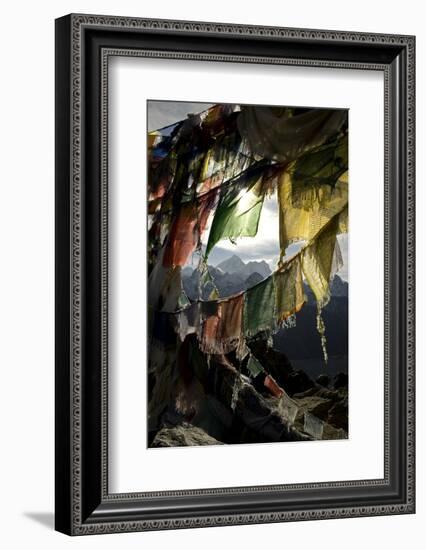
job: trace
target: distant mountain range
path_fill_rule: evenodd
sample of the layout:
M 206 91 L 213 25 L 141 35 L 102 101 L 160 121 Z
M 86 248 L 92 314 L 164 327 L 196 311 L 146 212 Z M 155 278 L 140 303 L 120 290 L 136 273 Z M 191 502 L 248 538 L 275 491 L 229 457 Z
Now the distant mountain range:
M 229 274 L 238 273 L 243 276 L 248 277 L 253 273 L 257 273 L 263 277 L 261 278 L 265 278 L 271 274 L 271 269 L 266 261 L 250 261 L 246 263 L 241 260 L 237 255 L 234 255 L 229 258 L 223 261 L 217 265 L 217 268 L 220 269 L 225 273 L 231 273 Z
M 245 263 L 238 256 L 234 255 L 219 264 L 215 267 L 209 265 L 209 272 L 212 282 L 207 281 L 203 286 L 202 291 L 202 299 L 207 299 L 215 285 L 219 293 L 220 297 L 225 297 L 242 291 L 253 286 L 271 274 L 270 266 L 264 261 L 252 261 Z M 194 300 L 198 298 L 199 278 L 199 272 L 188 267 L 185 267 L 182 273 L 183 284 L 185 292 L 190 299 Z
M 264 261 L 250 261 L 246 263 L 236 255 L 234 255 L 215 266 L 209 266 L 209 273 L 212 280 L 204 283 L 202 290 L 202 299 L 207 300 L 215 285 L 217 289 L 220 297 L 226 297 L 247 289 L 255 285 L 267 277 L 272 273 L 268 263 Z M 182 277 L 185 292 L 192 301 L 198 299 L 199 285 L 199 272 L 189 267 L 183 268 Z M 340 277 L 336 275 L 332 282 L 330 287 L 332 296 L 341 297 L 348 297 L 348 283 L 344 282 Z M 308 299 L 308 303 L 313 303 L 314 299 L 312 293 L 309 288 L 305 284 L 305 292 Z

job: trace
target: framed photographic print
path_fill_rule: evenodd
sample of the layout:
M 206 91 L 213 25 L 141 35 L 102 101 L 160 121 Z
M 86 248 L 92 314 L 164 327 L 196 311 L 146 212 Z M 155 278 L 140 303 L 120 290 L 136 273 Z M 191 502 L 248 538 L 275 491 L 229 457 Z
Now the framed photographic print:
M 411 513 L 415 511 L 414 488 L 414 36 L 403 36 L 70 14 L 56 21 L 56 529 L 70 535 Z

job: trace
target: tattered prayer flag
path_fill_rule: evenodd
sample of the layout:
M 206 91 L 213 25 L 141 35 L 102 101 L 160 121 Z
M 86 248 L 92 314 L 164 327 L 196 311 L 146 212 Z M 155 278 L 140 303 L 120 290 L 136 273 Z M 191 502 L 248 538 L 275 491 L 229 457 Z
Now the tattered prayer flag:
M 185 265 L 190 255 L 194 252 L 207 225 L 208 219 L 216 200 L 216 190 L 214 189 L 203 196 L 194 202 L 181 204 L 179 213 L 175 218 L 170 229 L 163 259 L 163 263 L 164 267 L 172 267 Z
M 326 339 L 324 322 L 321 315 L 322 308 L 330 301 L 330 290 L 329 285 L 333 272 L 338 269 L 341 258 L 340 248 L 337 239 L 337 235 L 341 222 L 342 212 L 339 212 L 332 218 L 317 236 L 302 252 L 302 269 L 307 282 L 315 296 L 317 303 L 317 330 L 321 339 L 321 344 L 325 365 L 328 361 L 327 344 Z
M 283 394 L 281 398 L 278 403 L 277 409 L 280 415 L 285 419 L 292 424 L 294 423 L 298 413 L 299 408 L 296 402 L 288 396 L 288 395 L 283 389 Z
M 223 188 L 221 196 L 214 216 L 206 249 L 206 258 L 217 242 L 227 238 L 232 239 L 244 236 L 255 236 L 257 233 L 258 225 L 264 198 L 262 190 L 262 181 L 264 168 L 259 169 L 250 170 L 239 178 Z
M 301 255 L 302 259 L 302 269 L 308 284 L 314 294 L 319 307 L 322 307 L 328 303 L 330 297 L 329 284 L 332 272 L 333 260 L 336 250 L 340 250 L 337 239 L 337 234 L 339 223 L 339 217 L 337 214 L 327 225 L 313 242 L 304 249 Z
M 224 354 L 236 349 L 241 342 L 242 338 L 242 324 L 243 296 L 242 294 L 229 299 L 218 302 L 217 310 L 215 314 L 207 317 L 204 321 L 200 346 L 204 352 L 212 354 Z
M 200 308 L 198 302 L 193 302 L 190 306 L 183 309 L 175 315 L 175 329 L 182 343 L 188 334 L 197 334 L 199 329 L 200 319 Z
M 148 152 L 150 161 L 157 161 L 168 156 L 173 145 L 173 135 L 181 124 L 179 121 L 178 123 L 156 130 L 148 132 L 147 139 Z
M 244 333 L 246 337 L 251 337 L 262 331 L 268 331 L 272 330 L 276 327 L 275 312 L 275 296 L 274 277 L 269 277 L 257 285 L 247 290 L 245 294 L 244 311 Z
M 250 374 L 251 378 L 255 378 L 264 371 L 264 369 L 260 362 L 259 362 L 255 356 L 251 355 L 250 356 L 247 365 L 247 369 Z
M 347 233 L 348 233 L 348 204 L 342 211 L 339 216 L 338 234 Z
M 315 416 L 306 411 L 304 413 L 304 431 L 315 439 L 317 440 L 321 440 L 323 436 L 324 422 Z
M 218 340 L 217 336 L 220 319 L 220 311 L 219 308 L 216 315 L 211 316 L 204 320 L 202 330 L 202 334 L 200 344 L 200 348 L 203 352 L 211 354 L 219 354 L 221 353 L 220 349 L 218 345 Z
M 243 294 L 239 295 L 224 301 L 220 302 L 220 309 L 222 322 L 220 326 L 219 337 L 225 344 L 229 344 L 233 342 L 237 342 L 241 339 L 242 321 L 242 317 L 244 298 Z
M 177 303 L 177 307 L 180 308 L 185 308 L 191 305 L 191 303 L 183 288 L 182 288 L 181 292 L 179 295 Z
M 282 269 L 274 273 L 274 282 L 276 290 L 276 312 L 278 321 L 283 321 L 301 309 L 305 301 L 305 297 L 303 285 L 302 273 L 300 255 L 289 261 Z
M 192 204 L 183 204 L 178 214 L 174 220 L 170 230 L 163 258 L 163 264 L 165 267 L 184 266 L 189 256 L 195 248 L 198 242 L 198 235 L 196 231 L 196 226 L 198 222 L 198 214 L 196 205 Z
M 320 198 L 319 192 L 320 186 L 329 186 L 329 190 L 333 189 L 337 182 L 348 170 L 348 138 L 346 134 L 337 139 L 305 154 L 294 162 L 289 169 L 291 175 L 292 185 L 292 194 L 291 198 L 293 207 L 297 206 L 305 209 L 310 208 L 317 199 Z
M 340 177 L 334 187 L 327 185 L 321 185 L 315 191 L 315 197 L 310 196 L 305 206 L 299 200 L 293 205 L 292 192 L 292 178 L 289 169 L 283 173 L 281 183 L 278 188 L 278 192 L 280 223 L 280 245 L 282 258 L 285 254 L 285 251 L 289 244 L 302 240 L 311 241 L 329 221 L 346 207 L 348 203 L 348 189 L 347 172 Z
M 284 391 L 281 387 L 280 387 L 276 381 L 271 375 L 267 375 L 264 380 L 264 387 L 266 387 L 274 397 L 279 398 L 283 397 Z
M 161 135 L 159 131 L 153 131 L 148 133 L 147 140 L 147 146 L 149 150 L 153 148 L 161 139 Z
M 261 157 L 281 162 L 291 162 L 304 153 L 323 144 L 345 126 L 348 115 L 346 110 L 314 109 L 302 112 L 290 108 L 262 106 L 243 106 L 238 121 L 238 127 L 241 135 L 247 140 L 252 151 Z

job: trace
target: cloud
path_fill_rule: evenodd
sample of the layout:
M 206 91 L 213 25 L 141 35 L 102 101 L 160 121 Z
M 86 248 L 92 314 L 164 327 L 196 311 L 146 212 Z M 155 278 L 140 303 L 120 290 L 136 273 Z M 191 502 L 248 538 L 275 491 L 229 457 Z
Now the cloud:
M 237 245 L 234 245 L 228 241 L 224 241 L 214 247 L 210 255 L 209 261 L 214 265 L 215 265 L 224 259 L 228 258 L 234 254 L 238 255 L 243 261 L 258 260 L 256 261 L 263 260 L 269 262 L 279 256 L 279 246 L 276 240 L 272 240 L 268 242 L 255 243 L 253 238 L 242 238 L 237 240 Z
M 342 254 L 343 264 L 342 268 L 338 272 L 339 276 L 346 281 L 348 281 L 349 274 L 348 273 L 349 264 L 348 253 L 348 234 L 342 234 L 338 236 L 338 240 Z

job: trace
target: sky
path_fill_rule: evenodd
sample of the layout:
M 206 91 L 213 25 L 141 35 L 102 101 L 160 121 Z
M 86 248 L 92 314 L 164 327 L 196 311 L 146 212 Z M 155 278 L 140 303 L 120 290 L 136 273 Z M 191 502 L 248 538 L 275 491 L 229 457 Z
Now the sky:
M 214 266 L 236 253 L 244 262 L 254 260 L 265 260 L 273 271 L 279 258 L 279 220 L 278 205 L 276 193 L 269 198 L 265 198 L 260 218 L 257 235 L 253 237 L 242 237 L 237 240 L 237 245 L 227 241 L 221 241 L 214 247 L 209 256 L 209 262 Z M 206 110 L 214 104 L 165 101 L 148 101 L 148 132 L 174 123 L 185 118 L 189 112 L 193 114 Z M 342 251 L 343 265 L 338 273 L 342 279 L 348 281 L 348 234 L 338 235 L 339 244 Z M 296 243 L 287 248 L 287 255 L 293 255 L 301 245 Z
M 151 131 L 165 127 L 186 118 L 188 114 L 194 114 L 199 113 L 209 108 L 214 105 L 210 103 L 200 103 L 165 101 L 148 101 L 148 131 Z

